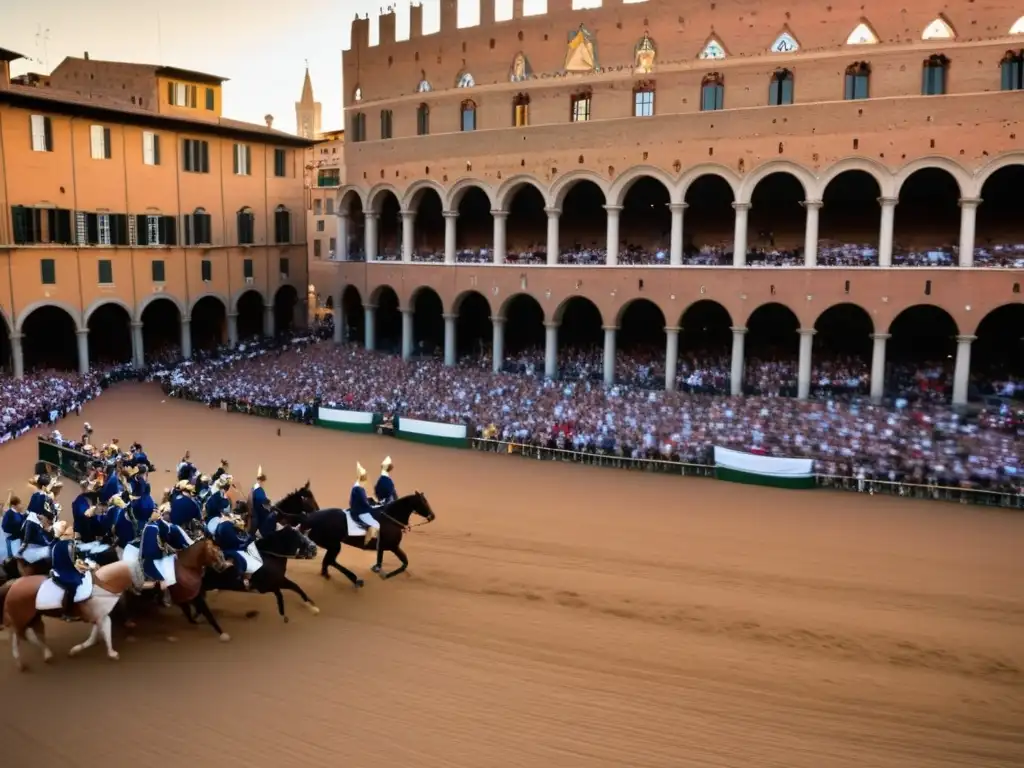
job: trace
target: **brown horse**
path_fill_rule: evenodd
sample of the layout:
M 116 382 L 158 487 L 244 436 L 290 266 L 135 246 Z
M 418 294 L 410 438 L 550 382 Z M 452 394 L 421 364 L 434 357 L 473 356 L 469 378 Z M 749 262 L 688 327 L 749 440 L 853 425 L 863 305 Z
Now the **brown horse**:
M 173 603 L 179 606 L 190 623 L 197 624 L 188 606 L 194 607 L 199 615 L 202 615 L 219 636 L 221 641 L 226 642 L 230 640 L 230 636 L 221 629 L 206 601 L 203 589 L 203 577 L 207 568 L 211 567 L 216 571 L 223 571 L 229 566 L 220 549 L 209 539 L 200 539 L 178 554 L 175 563 L 176 583 L 168 589 Z
M 36 607 L 37 596 L 47 577 L 39 575 L 20 577 L 0 587 L 0 606 L 3 616 L 3 624 L 11 630 L 12 655 L 19 669 L 24 671 L 25 665 L 20 656 L 20 641 L 24 639 L 42 650 L 44 662 L 49 662 L 54 655 L 46 644 L 42 617 L 61 617 L 61 609 L 38 611 Z M 110 613 L 117 604 L 122 594 L 132 587 L 133 580 L 132 565 L 122 562 L 102 566 L 92 574 L 93 586 L 91 597 L 74 605 L 73 614 L 82 621 L 92 624 L 92 631 L 88 639 L 70 650 L 69 655 L 74 656 L 95 644 L 102 634 L 109 659 L 116 660 L 120 657 L 112 646 Z

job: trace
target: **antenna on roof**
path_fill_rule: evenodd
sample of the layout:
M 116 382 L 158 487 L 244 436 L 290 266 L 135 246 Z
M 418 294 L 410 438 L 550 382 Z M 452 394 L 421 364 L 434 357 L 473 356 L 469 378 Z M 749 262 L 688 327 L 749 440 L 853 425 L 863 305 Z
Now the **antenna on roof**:
M 44 69 L 49 70 L 48 59 L 48 45 L 50 30 L 49 28 L 43 29 L 41 24 L 38 24 L 35 39 L 37 50 L 41 45 L 42 49 L 42 59 L 36 58 L 37 63 L 40 63 Z

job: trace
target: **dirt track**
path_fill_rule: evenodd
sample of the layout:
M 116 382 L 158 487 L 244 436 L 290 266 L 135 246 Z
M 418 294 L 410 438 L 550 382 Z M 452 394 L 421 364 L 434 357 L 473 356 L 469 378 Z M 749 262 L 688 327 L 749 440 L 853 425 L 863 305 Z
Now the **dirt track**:
M 226 456 L 238 481 L 248 483 L 262 462 L 272 497 L 310 479 L 321 505 L 343 503 L 358 460 L 372 470 L 390 452 L 399 490 L 425 490 L 439 519 L 410 536 L 411 575 L 387 583 L 371 580 L 360 594 L 338 581 L 321 582 L 316 564 L 293 564 L 294 575 L 323 610 L 316 618 L 288 597 L 289 625 L 279 622 L 272 596 L 213 596 L 213 606 L 233 640 L 223 645 L 207 626 L 190 627 L 174 612 L 141 626 L 133 643 L 118 634 L 121 662 L 110 663 L 98 648 L 73 661 L 64 652 L 86 632 L 81 626 L 49 625 L 57 663 L 50 669 L 28 648 L 29 674 L 16 673 L 6 642 L 0 648 L 0 763 L 13 766 L 277 766 L 344 765 L 356 768 L 597 768 L 614 767 L 863 768 L 1024 766 L 1024 516 L 965 507 L 820 492 L 786 492 L 446 450 L 290 425 L 168 401 L 154 387 L 124 386 L 86 408 L 99 439 L 142 440 L 157 467 L 171 467 L 187 447 L 207 472 Z M 36 447 L 30 435 L 0 448 L 1 486 L 25 494 Z M 344 550 L 341 559 L 369 578 L 370 555 Z M 62 423 L 65 434 L 77 434 L 81 419 Z M 153 488 L 169 484 L 170 476 L 158 471 Z M 242 618 L 250 606 L 262 610 L 255 621 Z

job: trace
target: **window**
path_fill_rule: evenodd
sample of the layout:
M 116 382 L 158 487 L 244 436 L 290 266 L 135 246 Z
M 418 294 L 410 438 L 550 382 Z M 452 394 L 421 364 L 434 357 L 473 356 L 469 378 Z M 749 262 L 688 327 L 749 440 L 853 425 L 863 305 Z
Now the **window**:
M 325 213 L 328 215 L 334 215 L 334 198 L 327 198 L 325 201 Z
M 322 220 L 320 220 L 316 222 L 316 231 L 320 232 L 324 232 L 325 230 L 325 222 Z
M 212 241 L 212 217 L 202 208 L 197 208 L 193 214 L 187 214 L 183 215 L 184 235 L 184 245 L 188 246 L 203 245 L 210 245 Z
M 45 285 L 56 285 L 56 279 L 55 260 L 51 258 L 44 258 L 40 260 L 41 274 L 41 282 Z
M 215 93 L 213 88 L 207 87 L 205 90 L 205 106 L 206 110 L 211 111 L 215 111 Z
M 274 153 L 274 177 L 283 178 L 287 176 L 287 152 L 285 149 L 275 148 Z
M 1001 90 L 1005 91 L 1024 90 L 1024 51 L 1008 51 L 1003 58 L 1001 62 Z
M 46 116 L 34 114 L 30 116 L 31 140 L 32 150 L 38 152 L 53 152 L 53 147 L 52 126 L 51 119 Z
M 168 85 L 168 100 L 171 105 L 180 107 L 195 108 L 197 105 L 197 86 L 170 82 Z
M 873 45 L 879 42 L 876 34 L 868 23 L 862 20 L 849 35 L 846 42 L 847 45 Z
M 382 140 L 392 138 L 392 110 L 381 110 L 380 115 L 380 137 Z
M 793 104 L 793 74 L 788 70 L 782 69 L 776 71 L 772 76 L 770 83 L 769 96 L 769 105 L 789 105 Z
M 151 263 L 152 282 L 157 283 L 163 283 L 166 281 L 165 266 L 165 261 L 154 259 Z
M 89 245 L 102 246 L 129 246 L 128 231 L 128 217 L 124 214 L 94 213 L 79 213 L 80 217 L 84 215 L 86 236 L 85 243 Z
M 322 169 L 318 170 L 317 185 L 321 187 L 335 187 L 340 186 L 340 169 L 336 168 L 330 169 Z
M 525 127 L 529 125 L 529 108 L 530 100 L 528 95 L 520 93 L 513 100 L 513 123 L 514 127 Z
M 362 99 L 362 94 L 361 87 L 357 86 L 356 87 L 353 92 L 353 100 L 356 102 L 360 102 Z
M 160 139 L 159 135 L 153 132 L 145 131 L 143 135 L 144 164 L 152 166 L 160 165 Z
M 418 106 L 417 111 L 417 136 L 424 136 L 429 135 L 430 131 L 429 125 L 430 111 L 428 104 L 423 103 Z
M 254 214 L 250 208 L 246 207 L 237 212 L 237 225 L 238 241 L 239 245 L 250 245 L 254 244 L 255 220 Z
M 319 199 L 314 199 L 313 203 L 313 207 L 314 215 L 318 216 L 322 215 L 322 201 Z
M 329 240 L 329 258 L 333 259 L 335 257 L 336 249 L 336 238 L 332 237 Z
M 279 272 L 281 277 L 286 279 L 289 275 L 289 259 L 286 257 L 280 257 L 279 260 Z
M 857 62 L 848 67 L 845 74 L 844 100 L 857 100 L 869 98 L 870 70 L 870 65 L 866 62 Z
M 589 92 L 575 95 L 571 97 L 571 122 L 585 122 L 590 120 L 591 114 L 591 103 L 592 97 Z
M 212 281 L 212 261 L 208 259 L 203 259 L 201 262 L 201 278 L 203 282 L 208 283 Z
M 291 242 L 291 228 L 290 213 L 283 205 L 279 205 L 275 211 L 274 218 L 275 240 L 275 244 L 285 244 Z
M 724 84 L 721 75 L 717 73 L 712 73 L 703 78 L 701 86 L 701 111 L 714 111 L 723 109 L 724 101 Z
M 923 64 L 922 83 L 922 95 L 942 95 L 946 93 L 946 82 L 949 60 L 942 54 L 930 56 Z
M 475 131 L 477 127 L 476 120 L 476 106 L 473 101 L 468 100 L 461 103 L 460 109 L 461 121 L 460 119 L 461 129 L 464 132 Z
M 201 173 L 209 173 L 209 146 L 207 141 L 194 139 L 183 139 L 183 170 L 188 172 Z
M 101 259 L 97 261 L 98 269 L 98 284 L 107 286 L 114 284 L 113 277 L 112 261 L 108 259 Z
M 432 91 L 432 87 L 429 81 L 424 79 L 418 82 L 417 89 L 417 93 L 424 93 Z
M 14 245 L 60 244 L 69 245 L 74 243 L 72 228 L 72 214 L 70 210 L 51 208 L 33 208 L 22 206 L 12 206 L 11 213 Z
M 358 112 L 353 115 L 352 126 L 352 140 L 355 142 L 362 142 L 366 140 L 366 135 L 365 114 L 361 112 Z
M 654 115 L 655 92 L 652 86 L 642 85 L 634 89 L 634 117 L 648 117 Z
M 462 72 L 457 79 L 457 88 L 471 88 L 475 86 L 475 81 L 472 75 L 468 72 Z
M 106 127 L 98 125 L 91 125 L 90 130 L 91 156 L 93 160 L 107 159 L 111 159 L 111 138 L 110 129 Z
M 136 216 L 136 240 L 138 246 L 171 246 L 176 245 L 177 239 L 176 217 L 172 216 L 147 214 Z
M 321 239 L 314 239 L 313 246 L 313 257 L 316 259 L 322 259 L 321 248 Z
M 244 279 L 248 280 L 252 280 L 254 276 L 253 260 L 249 258 L 243 260 L 243 275 Z
M 251 175 L 251 148 L 248 144 L 233 144 L 233 170 L 236 175 L 246 176 Z

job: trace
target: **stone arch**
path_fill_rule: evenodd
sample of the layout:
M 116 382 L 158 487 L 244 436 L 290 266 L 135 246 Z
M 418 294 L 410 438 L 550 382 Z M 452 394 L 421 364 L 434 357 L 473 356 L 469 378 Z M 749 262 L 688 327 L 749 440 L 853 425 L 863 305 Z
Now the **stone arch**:
M 36 310 L 45 307 L 54 307 L 62 310 L 71 318 L 74 323 L 76 331 L 85 329 L 86 327 L 82 320 L 82 316 L 78 309 L 65 302 L 47 299 L 30 303 L 18 314 L 14 328 L 14 333 L 22 333 L 25 320 Z
M 662 319 L 662 328 L 656 329 L 660 331 L 668 324 L 668 320 L 664 310 L 657 302 L 650 298 L 642 296 L 637 296 L 627 300 L 620 305 L 616 312 L 614 325 L 618 328 L 622 326 L 623 319 L 630 308 L 639 303 L 650 305 L 655 308 L 661 313 Z
M 724 303 L 715 299 L 702 298 L 693 301 L 681 310 L 676 325 L 685 331 L 690 324 L 687 319 L 694 312 L 704 311 L 709 313 L 713 312 L 723 314 L 727 320 L 728 327 L 735 327 L 735 321 L 732 313 Z
M 668 192 L 670 202 L 674 203 L 683 201 L 679 194 L 679 187 L 669 175 L 657 167 L 646 165 L 640 165 L 627 169 L 617 177 L 607 190 L 606 195 L 609 205 L 622 206 L 629 189 L 634 183 L 643 178 L 651 178 L 661 183 Z
M 578 182 L 585 181 L 591 182 L 599 188 L 605 197 L 605 204 L 610 205 L 612 204 L 607 183 L 600 175 L 588 170 L 574 170 L 559 177 L 552 185 L 549 191 L 549 195 L 546 199 L 549 205 L 560 209 L 568 194 Z
M 448 196 L 445 189 L 438 183 L 431 179 L 422 179 L 416 181 L 407 188 L 404 196 L 399 198 L 401 209 L 408 210 L 416 211 L 422 200 L 425 191 L 432 190 L 436 193 L 443 207 L 444 206 Z
M 544 321 L 548 321 L 547 313 L 545 312 L 543 303 L 531 293 L 527 291 L 519 291 L 510 294 L 501 302 L 496 316 L 505 319 L 508 317 L 507 312 L 512 303 L 522 297 L 524 297 L 532 302 L 539 308 Z
M 388 183 L 381 183 L 374 186 L 366 195 L 364 206 L 364 211 L 369 212 L 380 213 L 383 202 L 383 195 L 388 192 L 392 193 L 401 206 L 403 197 L 395 187 Z
M 132 307 L 125 301 L 115 296 L 110 296 L 98 299 L 91 304 L 83 313 L 82 326 L 87 328 L 90 319 L 95 311 L 106 305 L 111 304 L 119 306 L 124 309 L 130 321 L 134 323 L 135 313 Z
M 483 192 L 487 197 L 492 209 L 495 209 L 496 203 L 494 191 L 490 185 L 479 179 L 467 177 L 458 180 L 442 198 L 446 210 L 457 211 L 464 195 L 472 188 L 476 188 Z
M 229 312 L 236 313 L 239 311 L 239 302 L 241 298 L 247 294 L 252 293 L 259 296 L 263 307 L 267 305 L 267 297 L 258 289 L 252 286 L 247 286 L 235 292 L 231 299 Z
M 954 314 L 940 304 L 927 302 L 919 302 L 905 306 L 894 314 L 887 327 L 886 332 L 891 334 L 893 331 L 893 326 L 900 320 L 913 313 L 918 312 L 926 311 L 936 315 L 944 315 L 944 320 L 948 319 L 955 329 L 957 333 L 960 333 L 959 324 Z
M 556 323 L 561 323 L 567 309 L 573 301 L 581 300 L 590 304 L 594 307 L 601 318 L 602 325 L 609 325 L 603 311 L 598 303 L 589 297 L 581 294 L 574 293 L 563 298 L 558 304 L 552 314 L 552 318 Z
M 386 283 L 377 286 L 369 293 L 369 301 L 363 305 L 364 307 L 370 305 L 378 305 L 381 294 L 385 291 L 389 291 L 399 298 L 400 306 L 401 304 L 400 295 L 394 287 Z
M 833 314 L 841 309 L 850 311 L 856 313 L 857 317 L 867 320 L 871 328 L 871 333 L 875 333 L 875 320 L 869 311 L 859 304 L 853 301 L 840 301 L 831 304 L 820 311 L 815 317 L 813 322 L 810 327 L 816 328 L 823 317 L 831 313 Z
M 361 189 L 353 185 L 345 186 L 339 188 L 335 195 L 336 203 L 336 210 L 340 212 L 349 212 L 354 198 L 359 204 L 361 208 L 365 209 L 366 202 Z
M 799 328 L 801 319 L 799 314 L 787 304 L 781 301 L 766 301 L 759 304 L 748 311 L 744 321 L 744 326 L 750 331 L 750 321 L 756 314 L 770 311 L 787 312 L 795 319 Z
M 802 186 L 805 200 L 817 200 L 820 193 L 817 181 L 813 174 L 801 165 L 790 161 L 782 160 L 778 160 L 765 163 L 757 167 L 743 178 L 737 198 L 738 203 L 750 203 L 757 185 L 768 176 L 778 173 L 786 174 L 796 179 Z
M 283 283 L 275 291 L 273 301 L 274 323 L 274 329 L 276 333 L 293 330 L 298 324 L 296 316 L 297 312 L 302 305 L 300 292 L 292 283 Z
M 681 178 L 677 186 L 677 194 L 672 197 L 673 202 L 685 202 L 688 189 L 700 178 L 706 176 L 714 176 L 723 179 L 729 186 L 732 191 L 734 200 L 738 200 L 743 180 L 729 168 L 720 164 L 707 163 L 696 166 L 686 171 Z
M 137 322 L 142 322 L 143 314 L 147 307 L 151 304 L 162 299 L 172 302 L 177 309 L 180 318 L 188 317 L 184 303 L 177 297 L 172 294 L 164 293 L 154 293 L 146 297 L 139 302 L 134 320 Z
M 452 301 L 447 311 L 451 314 L 458 315 L 463 302 L 472 295 L 479 295 L 487 305 L 492 316 L 494 311 L 490 300 L 484 292 L 477 289 L 467 289 L 460 292 Z
M 851 171 L 861 171 L 873 177 L 878 184 L 881 197 L 895 197 L 895 177 L 888 168 L 872 159 L 864 157 L 848 157 L 833 164 L 819 177 L 817 195 L 817 199 L 821 199 L 830 183 L 842 174 Z
M 990 177 L 1003 168 L 1017 165 L 1024 166 L 1024 153 L 1018 152 L 1011 152 L 996 157 L 977 170 L 972 179 L 971 184 L 965 195 L 970 198 L 980 198 L 985 184 Z
M 542 196 L 546 205 L 551 206 L 548 191 L 540 181 L 529 175 L 523 174 L 514 176 L 502 183 L 493 197 L 496 210 L 508 210 L 508 206 L 521 187 L 527 185 L 534 187 Z
M 915 173 L 922 170 L 933 168 L 945 171 L 956 181 L 962 198 L 971 195 L 973 188 L 973 180 L 966 170 L 957 163 L 944 157 L 936 156 L 929 156 L 912 161 L 904 166 L 895 174 L 893 192 L 893 197 L 898 197 L 905 182 Z
M 133 309 L 125 302 L 115 297 L 105 297 L 94 302 L 84 313 L 83 324 L 89 331 L 88 338 L 88 353 L 91 361 L 105 363 L 123 363 L 131 360 L 133 352 Z

